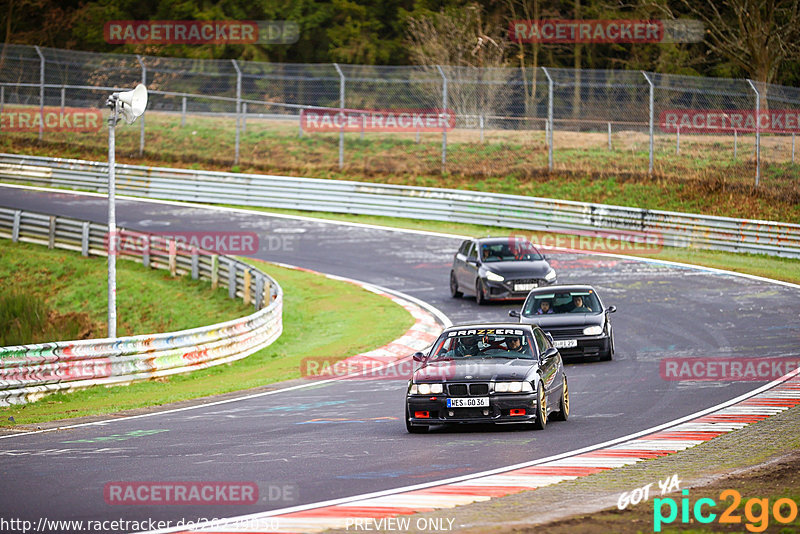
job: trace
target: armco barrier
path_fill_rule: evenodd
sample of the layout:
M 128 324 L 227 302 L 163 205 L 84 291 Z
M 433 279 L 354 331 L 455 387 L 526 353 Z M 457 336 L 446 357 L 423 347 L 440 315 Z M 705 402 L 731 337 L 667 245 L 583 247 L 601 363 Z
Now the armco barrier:
M 32 401 L 52 392 L 77 389 L 97 385 L 127 384 L 133 381 L 167 376 L 230 362 L 247 356 L 271 344 L 282 333 L 282 314 L 283 294 L 279 285 L 267 275 L 237 260 L 186 247 L 179 242 L 164 247 L 154 246 L 135 259 L 156 268 L 169 269 L 175 274 L 190 274 L 194 278 L 210 279 L 215 287 L 219 282 L 227 284 L 229 295 L 254 304 L 256 312 L 248 316 L 223 323 L 176 332 L 116 338 L 58 342 L 0 348 L 0 407 Z M 105 242 L 107 227 L 95 223 L 4 208 L 0 208 L 0 237 L 82 252 L 86 255 L 106 255 Z M 121 230 L 122 235 L 131 234 L 141 238 L 144 234 Z M 148 236 L 154 244 L 158 237 Z
M 503 194 L 358 182 L 138 166 L 116 164 L 117 188 L 119 193 L 153 198 L 372 215 L 386 215 L 427 220 L 438 220 L 557 232 L 595 232 L 608 230 L 641 234 L 668 246 L 765 254 L 796 258 L 800 258 L 800 225 L 787 223 L 690 214 Z M 89 161 L 6 154 L 0 154 L 0 180 L 105 192 L 107 187 L 107 164 Z

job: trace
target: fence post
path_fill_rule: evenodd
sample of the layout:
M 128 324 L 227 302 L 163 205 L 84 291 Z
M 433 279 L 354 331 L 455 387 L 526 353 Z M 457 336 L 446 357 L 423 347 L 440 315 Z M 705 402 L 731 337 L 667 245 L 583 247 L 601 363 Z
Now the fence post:
M 218 288 L 219 274 L 219 259 L 218 255 L 214 254 L 211 257 L 211 282 L 212 290 L 216 290 Z
M 236 92 L 236 121 L 235 144 L 235 150 L 234 165 L 238 165 L 240 153 L 240 122 L 241 100 L 241 71 L 236 60 L 232 59 L 232 63 L 237 73 Z
M 648 75 L 643 71 L 641 71 L 649 86 L 649 168 L 649 174 L 652 175 L 654 168 L 654 84 Z
M 151 267 L 150 266 L 150 255 L 151 235 L 147 234 L 144 246 L 142 252 L 142 265 L 147 268 Z
M 48 247 L 49 249 L 53 249 L 55 244 L 56 224 L 56 216 L 49 216 L 49 224 Z
M 256 277 L 255 305 L 256 310 L 261 310 L 264 306 L 264 278 L 261 274 L 257 274 Z
M 250 269 L 246 269 L 244 272 L 243 283 L 243 305 L 249 305 L 251 301 L 251 283 L 252 275 Z
M 553 93 L 554 89 L 553 80 L 546 67 L 541 67 L 548 80 L 548 109 L 547 134 L 546 132 L 548 148 L 548 167 L 549 171 L 553 171 L 553 131 L 554 127 L 553 120 Z
M 333 64 L 340 78 L 340 108 L 344 114 L 345 102 L 345 85 L 346 81 L 344 75 L 337 62 Z M 340 129 L 339 142 L 339 161 L 338 163 L 340 171 L 343 167 L 344 141 L 344 132 L 343 125 Z M 341 118 L 343 122 L 343 117 L 341 117 Z
M 145 145 L 145 118 L 143 113 L 139 118 L 140 122 L 140 133 L 139 156 L 143 156 L 144 149 Z M 147 71 L 143 59 L 141 55 L 137 55 L 137 61 L 139 62 L 142 72 L 141 83 L 146 86 L 147 84 Z
M 19 238 L 21 217 L 21 210 L 15 210 L 13 215 L 12 232 L 12 242 L 18 242 Z
M 187 101 L 187 97 L 183 95 L 182 100 L 181 123 L 181 127 L 185 127 L 186 121 Z
M 173 239 L 168 239 L 168 265 L 171 276 L 176 276 L 177 272 L 177 242 Z
M 760 94 L 752 80 L 748 79 L 748 81 L 756 96 L 756 128 L 755 132 L 756 136 L 755 145 L 756 167 L 755 183 L 756 187 L 759 185 L 760 177 Z
M 443 81 L 442 92 L 442 114 L 447 114 L 448 97 L 447 86 L 447 78 L 441 66 L 437 65 L 437 69 L 438 69 Z M 443 127 L 442 138 L 442 146 L 441 169 L 443 175 L 446 171 L 447 136 L 447 122 L 445 122 L 445 126 Z
M 608 150 L 611 151 L 612 149 L 612 141 L 611 137 L 612 133 L 612 128 L 610 120 L 608 123 Z
M 191 256 L 191 276 L 193 280 L 197 280 L 199 277 L 199 258 L 198 251 L 197 247 L 192 247 Z
M 82 256 L 87 257 L 89 256 L 89 243 L 90 223 L 87 221 L 82 223 L 81 244 L 81 250 Z
M 45 81 L 45 58 L 40 49 L 39 46 L 34 46 L 35 49 L 40 59 L 40 107 L 40 121 L 38 135 L 39 140 L 43 140 L 44 111 L 44 95 L 45 87 L 44 89 Z
M 480 133 L 480 141 L 482 145 L 484 142 L 484 116 L 482 113 L 479 117 Z
M 247 108 L 247 104 L 245 101 L 242 105 L 242 130 L 241 128 L 242 133 L 246 133 L 246 128 Z
M 235 299 L 236 293 L 236 273 L 237 267 L 235 261 L 229 261 L 228 266 L 228 284 L 229 298 Z
M 302 121 L 303 117 L 303 109 L 300 109 L 300 111 L 298 114 L 298 118 L 299 138 L 302 138 L 304 134 Z
M 65 103 L 65 88 L 63 85 L 60 92 L 60 105 L 62 115 L 64 113 Z

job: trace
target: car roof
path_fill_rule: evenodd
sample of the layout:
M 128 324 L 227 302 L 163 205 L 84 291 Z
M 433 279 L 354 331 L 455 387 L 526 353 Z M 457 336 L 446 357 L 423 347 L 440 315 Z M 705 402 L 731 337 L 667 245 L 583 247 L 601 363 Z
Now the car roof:
M 590 290 L 596 293 L 598 292 L 591 286 L 589 285 L 554 285 L 550 286 L 544 286 L 534 289 L 529 292 L 534 294 L 547 293 L 560 292 L 583 291 L 588 291 Z
M 498 323 L 478 323 L 454 325 L 443 330 L 443 333 L 455 330 L 492 329 L 507 328 L 531 330 L 537 325 L 507 322 L 500 322 Z
M 514 241 L 514 242 L 523 240 L 526 241 L 530 241 L 523 236 L 501 236 L 499 237 L 491 237 L 477 238 L 476 241 L 480 244 L 508 243 Z

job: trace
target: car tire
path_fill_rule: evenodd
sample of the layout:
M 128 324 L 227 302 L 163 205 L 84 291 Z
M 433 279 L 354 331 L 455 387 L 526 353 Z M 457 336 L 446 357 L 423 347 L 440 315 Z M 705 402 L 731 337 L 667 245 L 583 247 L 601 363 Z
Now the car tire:
M 544 430 L 547 423 L 547 398 L 543 383 L 540 381 L 537 389 L 537 400 L 535 408 L 536 410 L 536 417 L 533 423 L 533 428 L 536 430 Z
M 600 357 L 600 361 L 608 361 L 612 360 L 615 350 L 614 342 L 613 331 L 612 332 L 609 339 L 609 349 Z
M 569 400 L 569 396 L 568 383 L 565 375 L 563 379 L 563 384 L 562 391 L 559 402 L 559 410 L 553 414 L 552 419 L 558 421 L 567 421 L 569 416 L 570 407 Z
M 454 272 L 451 270 L 450 277 L 450 290 L 452 298 L 459 298 L 463 296 L 463 294 L 458 288 L 458 283 Z
M 410 413 L 407 406 L 406 407 L 405 414 L 406 428 L 409 433 L 416 434 L 421 434 L 427 432 L 429 427 L 424 425 L 412 425 L 410 422 Z
M 484 286 L 482 281 L 479 279 L 476 283 L 476 303 L 479 305 L 483 305 L 487 303 L 487 299 L 486 299 Z

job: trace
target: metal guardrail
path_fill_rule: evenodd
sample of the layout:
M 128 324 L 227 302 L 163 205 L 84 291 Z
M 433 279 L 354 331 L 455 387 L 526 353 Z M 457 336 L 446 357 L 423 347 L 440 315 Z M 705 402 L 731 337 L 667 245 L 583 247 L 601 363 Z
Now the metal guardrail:
M 136 255 L 129 249 L 120 250 L 120 254 L 155 268 L 170 270 L 173 275 L 191 274 L 192 278 L 210 279 L 214 288 L 220 283 L 227 283 L 229 296 L 253 304 L 256 310 L 253 314 L 226 322 L 177 332 L 131 336 L 112 339 L 98 339 L 0 347 L 0 407 L 32 401 L 52 392 L 78 389 L 96 385 L 120 385 L 139 380 L 168 376 L 230 362 L 247 356 L 271 344 L 282 332 L 282 288 L 268 275 L 242 262 L 172 241 L 161 243 L 156 236 L 118 229 L 120 239 L 147 239 L 150 245 Z M 0 237 L 81 252 L 85 256 L 106 254 L 107 227 L 96 223 L 0 207 Z
M 116 164 L 117 193 L 152 198 L 386 216 L 470 223 L 530 230 L 597 235 L 610 231 L 624 239 L 629 235 L 658 245 L 774 255 L 800 259 L 800 224 L 690 214 L 503 194 L 346 181 L 178 169 Z M 107 191 L 107 164 L 90 161 L 7 154 L 0 154 L 0 180 L 102 192 Z

